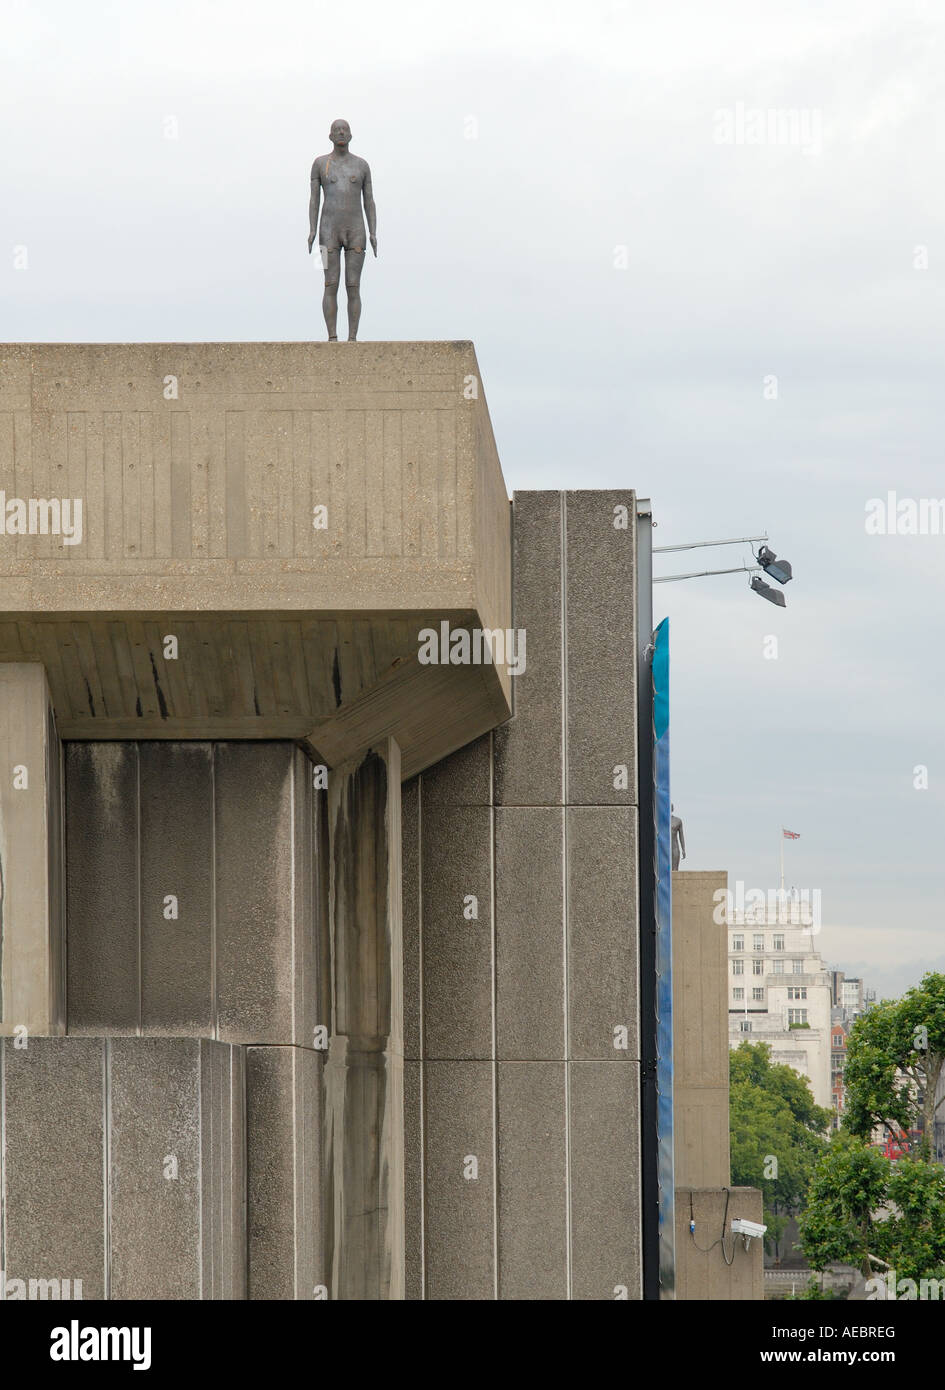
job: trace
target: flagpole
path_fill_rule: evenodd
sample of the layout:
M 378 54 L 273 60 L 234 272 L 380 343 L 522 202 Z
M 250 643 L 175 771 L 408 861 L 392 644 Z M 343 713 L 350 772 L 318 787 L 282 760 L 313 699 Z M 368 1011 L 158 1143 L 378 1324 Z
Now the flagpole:
M 782 827 L 780 837 L 780 890 L 782 899 L 784 892 L 784 863 L 783 852 L 784 832 Z

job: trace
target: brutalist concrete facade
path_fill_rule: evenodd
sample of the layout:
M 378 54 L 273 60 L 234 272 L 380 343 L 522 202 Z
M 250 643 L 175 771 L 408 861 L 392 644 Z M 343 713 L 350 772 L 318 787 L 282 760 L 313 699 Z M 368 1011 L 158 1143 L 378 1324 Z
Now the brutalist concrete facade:
M 516 493 L 513 509 L 513 625 L 528 632 L 527 668 L 515 681 L 515 715 L 507 724 L 405 784 L 403 828 L 407 1132 L 407 1286 L 409 1298 L 639 1298 L 641 1285 L 637 897 L 636 694 L 632 663 L 635 612 L 633 530 L 614 529 L 615 509 L 636 510 L 633 493 Z
M 632 491 L 506 494 L 471 344 L 14 346 L 0 352 L 0 873 L 0 1266 L 7 1280 L 82 1279 L 84 1297 L 360 1299 L 636 1298 L 642 1293 L 635 501 Z M 523 633 L 516 661 L 419 660 L 420 631 Z M 84 541 L 72 544 L 56 525 L 50 497 L 83 501 Z M 16 504 L 42 501 L 46 528 L 20 530 Z

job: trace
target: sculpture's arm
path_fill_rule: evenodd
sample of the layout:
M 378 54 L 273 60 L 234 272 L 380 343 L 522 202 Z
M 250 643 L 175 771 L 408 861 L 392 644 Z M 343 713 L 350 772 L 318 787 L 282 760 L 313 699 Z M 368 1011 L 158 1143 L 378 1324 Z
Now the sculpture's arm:
M 366 164 L 362 192 L 370 243 L 376 257 L 377 254 L 376 227 L 376 209 L 373 197 L 370 167 Z
M 679 841 L 681 852 L 681 856 L 684 860 L 686 857 L 686 853 L 684 831 L 682 823 L 680 823 L 678 834 L 679 836 Z
M 309 212 L 310 232 L 308 240 L 308 249 L 310 254 L 317 233 L 318 217 L 320 197 L 320 179 L 317 164 L 313 164 L 311 175 L 311 185 Z

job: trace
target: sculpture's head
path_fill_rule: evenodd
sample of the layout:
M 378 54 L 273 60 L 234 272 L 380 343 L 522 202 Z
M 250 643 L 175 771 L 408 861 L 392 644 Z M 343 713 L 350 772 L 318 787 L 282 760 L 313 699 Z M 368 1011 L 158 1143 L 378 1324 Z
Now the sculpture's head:
M 351 131 L 347 120 L 339 119 L 332 122 L 330 133 L 330 139 L 334 145 L 346 147 L 349 145 L 351 138 Z

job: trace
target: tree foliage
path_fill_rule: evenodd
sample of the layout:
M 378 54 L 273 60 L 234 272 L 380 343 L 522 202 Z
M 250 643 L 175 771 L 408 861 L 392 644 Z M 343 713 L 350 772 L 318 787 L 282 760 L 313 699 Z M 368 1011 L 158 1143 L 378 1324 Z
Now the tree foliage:
M 815 1104 L 806 1079 L 788 1066 L 772 1063 L 769 1045 L 744 1042 L 730 1053 L 730 1111 L 732 1184 L 762 1188 L 769 1242 L 779 1241 L 790 1216 L 800 1211 L 815 1164 L 826 1142 L 824 1136 L 831 1121 L 831 1112 Z
M 884 1203 L 888 1189 L 890 1161 L 881 1152 L 851 1135 L 838 1134 L 818 1160 L 812 1176 L 805 1209 L 799 1220 L 802 1247 L 812 1267 L 821 1270 L 831 1263 L 853 1264 L 869 1277 L 873 1271 L 867 1256 L 879 1253 L 872 1246 L 873 1219 Z
M 846 1105 L 844 1123 L 849 1132 L 867 1141 L 875 1129 L 904 1130 L 922 1127 L 924 1156 L 931 1155 L 936 1111 L 936 1092 L 945 1062 L 945 974 L 929 973 L 899 1000 L 883 1002 L 856 1019 L 849 1036 L 845 1069 Z
M 907 1157 L 894 1161 L 852 1134 L 840 1133 L 830 1143 L 816 1165 L 800 1224 L 802 1247 L 813 1269 L 821 1270 L 833 1263 L 854 1264 L 868 1279 L 887 1265 L 895 1271 L 897 1279 L 945 1279 L 945 1167 L 923 1158 Z

